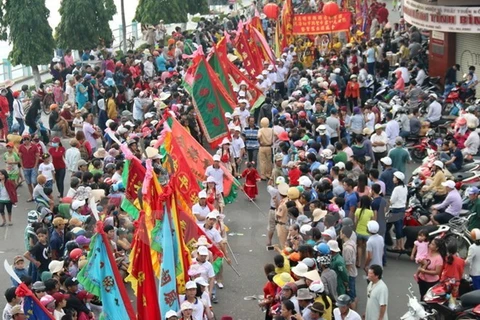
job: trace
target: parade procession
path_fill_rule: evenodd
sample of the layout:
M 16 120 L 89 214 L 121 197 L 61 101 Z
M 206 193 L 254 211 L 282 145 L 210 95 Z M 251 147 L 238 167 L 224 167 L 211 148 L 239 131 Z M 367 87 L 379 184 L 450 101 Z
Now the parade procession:
M 480 319 L 480 98 L 476 97 L 480 51 L 480 4 L 473 0 L 384 0 L 316 0 L 242 1 L 140 0 L 83 0 L 80 8 L 77 0 L 7 0 L 0 4 L 1 41 L 8 50 L 0 77 L 0 217 L 1 289 L 4 294 L 3 320 L 89 320 L 234 320 L 441 320 Z M 108 23 L 122 13 L 122 27 L 113 33 Z M 126 33 L 125 13 L 135 12 L 131 33 Z

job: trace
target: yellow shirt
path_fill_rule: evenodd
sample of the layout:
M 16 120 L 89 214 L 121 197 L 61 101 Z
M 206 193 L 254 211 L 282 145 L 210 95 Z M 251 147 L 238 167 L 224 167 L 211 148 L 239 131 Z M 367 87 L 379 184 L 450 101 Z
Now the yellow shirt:
M 328 302 L 329 302 L 330 307 L 329 308 L 325 308 L 325 303 L 324 305 L 323 297 L 320 296 L 320 297 L 315 298 L 314 302 L 318 302 L 322 304 L 324 306 L 325 310 L 325 311 L 322 317 L 323 317 L 324 320 L 332 320 L 332 309 L 333 307 L 331 299 L 328 296 L 326 297 Z
M 284 256 L 284 266 L 281 268 L 275 267 L 275 272 L 276 274 L 280 274 L 284 272 L 291 274 L 290 273 L 290 264 L 288 259 Z

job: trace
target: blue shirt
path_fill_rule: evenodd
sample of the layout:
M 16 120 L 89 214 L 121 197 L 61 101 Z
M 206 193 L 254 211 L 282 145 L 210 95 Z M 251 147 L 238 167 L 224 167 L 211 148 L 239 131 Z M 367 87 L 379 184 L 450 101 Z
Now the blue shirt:
M 58 255 L 62 256 L 61 255 L 63 254 L 64 244 L 64 238 L 63 234 L 61 235 L 55 230 L 54 230 L 51 235 L 49 246 L 51 250 L 56 250 Z
M 456 167 L 458 171 L 462 166 L 463 164 L 463 155 L 460 149 L 458 148 L 456 148 L 453 153 L 453 157 L 455 157 L 455 161 L 453 163 Z
M 393 168 L 388 168 L 382 172 L 379 178 L 379 180 L 383 181 L 385 184 L 385 196 L 391 196 L 392 193 L 395 186 L 393 180 L 393 176 L 394 172 L 398 171 L 397 169 Z
M 254 128 L 247 127 L 243 130 L 243 134 L 245 137 L 245 144 L 246 150 L 254 150 L 259 149 L 260 143 L 259 145 L 258 136 L 258 127 L 255 126 Z
M 351 193 L 345 192 L 345 203 L 343 208 L 345 212 L 345 216 L 348 217 L 350 213 L 350 208 L 352 207 L 356 208 L 357 206 L 358 200 L 356 192 L 352 191 Z
M 161 72 L 166 71 L 166 60 L 163 55 L 159 55 L 156 59 L 156 63 L 158 71 Z
M 319 168 L 321 164 L 319 163 L 321 162 L 316 161 L 314 162 L 310 165 L 310 171 L 312 172 L 314 170 Z

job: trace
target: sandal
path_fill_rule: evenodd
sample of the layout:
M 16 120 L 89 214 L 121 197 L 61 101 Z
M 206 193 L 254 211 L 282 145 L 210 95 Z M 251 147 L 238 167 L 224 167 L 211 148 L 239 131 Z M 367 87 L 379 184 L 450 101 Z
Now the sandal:
M 29 203 L 27 202 L 31 202 L 35 201 L 31 198 L 32 199 L 29 199 L 25 202 Z
M 5 222 L 1 224 L 0 227 L 3 227 L 7 224 Z
M 13 226 L 13 223 L 8 223 L 8 226 Z

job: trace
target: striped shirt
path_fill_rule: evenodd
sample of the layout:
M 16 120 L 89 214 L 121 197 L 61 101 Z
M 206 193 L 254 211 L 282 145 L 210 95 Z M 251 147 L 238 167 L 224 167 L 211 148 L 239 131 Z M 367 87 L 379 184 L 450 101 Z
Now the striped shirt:
M 243 130 L 243 134 L 245 137 L 245 146 L 247 150 L 252 150 L 259 149 L 260 143 L 259 145 L 258 136 L 258 132 L 259 128 L 256 126 L 252 127 L 254 128 L 248 127 L 247 127 Z

